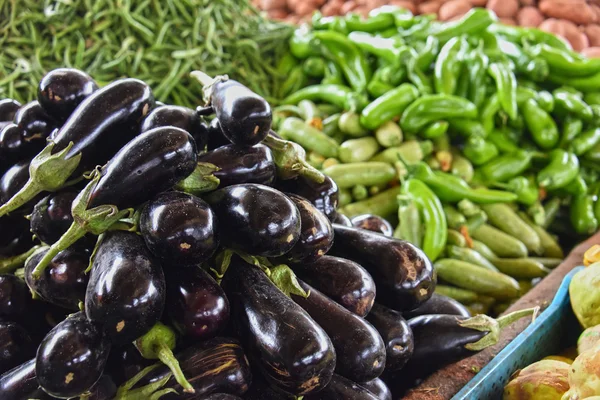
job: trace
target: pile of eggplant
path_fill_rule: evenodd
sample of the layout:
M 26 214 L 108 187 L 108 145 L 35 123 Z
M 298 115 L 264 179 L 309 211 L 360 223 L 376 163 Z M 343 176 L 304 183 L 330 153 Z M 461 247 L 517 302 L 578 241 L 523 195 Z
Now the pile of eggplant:
M 22 105 L 9 99 L 0 101 L 0 280 L 0 398 L 4 400 L 43 399 L 296 399 L 390 399 L 398 396 L 432 371 L 494 343 L 499 324 L 485 316 L 471 317 L 463 305 L 434 293 L 436 278 L 432 265 L 422 251 L 409 243 L 392 238 L 388 223 L 370 215 L 350 220 L 337 212 L 338 192 L 334 182 L 309 166 L 299 145 L 283 140 L 271 129 L 271 108 L 265 100 L 235 80 L 194 73 L 204 86 L 205 98 L 197 110 L 155 102 L 150 86 L 136 79 L 120 79 L 101 88 L 85 73 L 70 68 L 50 71 L 39 84 L 37 101 Z

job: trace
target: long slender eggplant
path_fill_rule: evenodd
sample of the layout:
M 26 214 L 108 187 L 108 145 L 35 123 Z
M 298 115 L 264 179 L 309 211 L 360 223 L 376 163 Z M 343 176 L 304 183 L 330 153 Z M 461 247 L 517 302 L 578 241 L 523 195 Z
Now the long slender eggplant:
M 33 392 L 38 388 L 38 383 L 36 377 L 36 368 L 35 357 L 14 368 L 0 375 L 0 398 L 4 400 L 18 400 L 29 399 L 28 395 Z
M 392 394 L 390 390 L 383 380 L 377 378 L 366 382 L 360 383 L 360 387 L 361 386 L 366 389 L 370 392 L 379 400 L 393 400 Z
M 166 309 L 173 324 L 181 334 L 199 340 L 205 340 L 222 332 L 229 320 L 230 312 L 229 302 L 223 290 L 211 276 L 201 268 L 195 266 L 171 271 L 167 275 L 167 292 Z
M 378 400 L 378 398 L 369 391 L 358 384 L 337 374 L 334 374 L 330 382 L 324 389 L 317 393 L 311 394 L 304 397 L 304 400 Z
M 299 281 L 302 288 L 310 295 L 306 298 L 292 294 L 292 299 L 308 312 L 311 317 L 320 325 L 331 339 L 335 350 L 337 359 L 336 372 L 341 375 L 354 381 L 361 382 L 375 379 L 383 372 L 386 362 L 386 352 L 385 345 L 380 335 L 374 327 L 368 322 L 347 310 L 304 282 Z
M 141 128 L 141 133 L 159 127 L 174 126 L 182 129 L 191 134 L 195 141 L 198 150 L 203 152 L 208 140 L 208 128 L 195 111 L 186 107 L 169 105 L 154 108 L 143 121 Z
M 352 261 L 342 258 L 326 255 L 311 263 L 301 263 L 293 264 L 294 271 L 305 281 L 326 295 L 333 300 L 358 316 L 363 317 L 369 313 L 375 299 L 376 293 L 376 286 L 370 274 L 358 264 Z
M 373 277 L 377 286 L 377 298 L 379 302 L 393 309 L 401 311 L 414 309 L 429 299 L 434 292 L 436 281 L 436 276 L 431 262 L 421 250 L 408 242 L 384 236 L 370 231 L 334 224 L 335 239 L 332 254 L 348 258 L 361 264 Z
M 33 279 L 32 273 L 39 260 L 44 256 L 45 252 L 42 250 L 37 252 L 26 261 L 25 268 L 25 279 L 30 289 L 44 300 L 55 305 L 71 310 L 79 310 L 79 302 L 84 300 L 88 281 L 88 276 L 86 272 L 91 254 L 91 250 L 82 245 L 76 244 L 61 252 L 55 256 L 40 279 Z
M 295 179 L 278 181 L 276 186 L 282 191 L 296 194 L 307 199 L 329 218 L 333 223 L 337 212 L 336 210 L 338 205 L 339 197 L 338 187 L 332 179 L 326 176 L 322 183 L 318 183 L 313 180 L 301 176 Z
M 112 341 L 118 345 L 128 343 L 146 333 L 161 317 L 165 302 L 166 285 L 163 271 L 160 265 L 147 249 L 141 237 L 131 232 L 116 231 L 107 233 L 97 249 L 85 295 L 85 311 L 88 318 L 93 321 L 102 324 Z
M 333 228 L 328 218 L 311 203 L 306 199 L 294 194 L 286 194 L 294 203 L 299 211 L 301 219 L 301 232 L 300 237 L 294 246 L 284 257 L 293 262 L 311 262 L 316 260 L 326 254 L 333 244 Z
M 263 185 L 253 184 L 242 184 L 226 187 L 206 195 L 206 199 L 215 212 L 223 229 L 222 240 L 224 245 L 256 255 L 272 257 L 280 256 L 288 252 L 299 239 L 301 230 L 300 214 L 295 204 L 284 194 L 272 188 Z
M 65 190 L 45 197 L 36 204 L 30 217 L 30 224 L 31 232 L 44 243 L 51 244 L 59 240 L 61 236 L 65 233 L 73 222 L 73 218 L 71 212 L 71 206 L 78 193 L 72 190 Z
M 47 136 L 36 136 L 32 138 L 25 137 L 24 132 L 17 124 L 11 122 L 6 124 L 0 128 L 0 153 L 3 169 L 7 169 L 9 164 L 25 160 L 30 160 L 43 149 L 46 144 L 46 140 Z
M 375 303 L 366 318 L 377 330 L 381 335 L 386 347 L 386 369 L 391 371 L 401 369 L 408 361 L 412 355 L 414 347 L 414 340 L 412 332 L 408 324 L 400 312 L 396 311 Z
M 0 319 L 5 320 L 19 320 L 25 316 L 32 303 L 31 296 L 26 284 L 19 278 L 11 274 L 2 274 L 0 277 Z
M 414 310 L 403 312 L 404 319 L 411 319 L 423 315 L 440 314 L 455 315 L 467 318 L 471 317 L 471 314 L 467 308 L 457 301 L 449 297 L 434 293 L 432 297 L 420 306 Z
M 219 226 L 215 214 L 205 201 L 190 194 L 179 192 L 167 192 L 158 195 L 144 206 L 140 215 L 139 230 L 151 252 L 163 261 L 166 265 L 175 267 L 196 265 L 209 259 L 215 252 L 219 244 Z
M 92 78 L 84 72 L 76 69 L 68 68 L 59 68 L 48 72 L 41 80 L 38 87 L 37 98 L 40 104 L 46 112 L 60 122 L 64 122 L 83 101 L 99 88 Z
M 182 393 L 179 386 L 173 377 L 168 367 L 163 365 L 153 370 L 139 382 L 138 387 L 155 382 L 170 376 L 165 385 L 160 389 L 172 388 L 179 391 L 180 395 L 170 394 L 160 398 L 166 400 L 172 399 L 181 400 L 202 399 L 206 396 L 215 393 L 223 393 L 235 395 L 242 395 L 248 390 L 252 381 L 252 373 L 243 349 L 236 339 L 219 337 L 197 343 L 175 354 L 183 372 L 194 388 L 195 393 Z
M 0 121 L 12 121 L 15 114 L 22 105 L 17 101 L 12 99 L 7 98 L 0 100 Z
M 330 380 L 336 364 L 335 350 L 331 341 L 323 329 L 299 306 L 278 289 L 260 269 L 246 263 L 237 257 L 233 257 L 224 279 L 223 286 L 231 303 L 232 311 L 232 320 L 241 338 L 264 377 L 273 385 L 294 395 L 304 395 L 321 390 Z
M 254 183 L 268 185 L 274 182 L 276 175 L 276 166 L 273 160 L 273 156 L 270 149 L 262 144 L 258 144 L 251 147 L 241 148 L 235 145 L 229 144 L 199 155 L 198 161 L 213 164 L 221 169 L 213 174 L 220 180 L 220 187 L 224 187 L 244 183 Z
M 242 84 L 225 76 L 220 76 L 213 79 L 199 71 L 195 71 L 191 74 L 203 83 L 208 93 L 206 100 L 208 107 L 215 113 L 225 137 L 238 146 L 252 146 L 262 141 L 270 131 L 272 122 L 272 112 L 269 103 L 263 98 Z
M 53 396 L 60 398 L 69 398 L 78 396 L 91 389 L 100 378 L 102 374 L 107 360 L 111 345 L 108 338 L 99 326 L 88 320 L 83 312 L 79 312 L 70 316 L 53 328 L 43 340 L 37 351 L 35 372 L 38 382 L 44 391 Z
M 391 237 L 393 233 L 393 229 L 390 223 L 381 217 L 376 215 L 368 214 L 359 215 L 351 219 L 352 224 L 354 227 L 371 231 L 382 234 L 385 236 Z
M 0 374 L 4 373 L 26 361 L 35 355 L 36 346 L 25 328 L 14 322 L 10 322 L 0 321 Z
M 14 117 L 14 122 L 21 131 L 23 140 L 30 142 L 38 142 L 40 151 L 44 147 L 46 139 L 57 126 L 56 120 L 44 110 L 38 101 L 33 101 L 22 106 L 17 112 Z

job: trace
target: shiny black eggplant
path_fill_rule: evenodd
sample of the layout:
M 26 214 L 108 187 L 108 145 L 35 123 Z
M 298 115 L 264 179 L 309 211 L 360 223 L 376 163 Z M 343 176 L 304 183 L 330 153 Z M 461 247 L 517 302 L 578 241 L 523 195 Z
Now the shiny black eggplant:
M 323 293 L 336 302 L 355 314 L 362 317 L 368 314 L 374 302 L 376 294 L 376 286 L 370 274 L 358 264 L 352 261 L 342 258 L 326 255 L 311 263 L 298 263 L 292 265 L 295 273 L 305 281 Z
M 469 310 L 463 305 L 457 301 L 449 297 L 434 293 L 432 297 L 416 309 L 409 311 L 403 312 L 404 319 L 411 319 L 423 315 L 440 314 L 455 315 L 467 318 L 471 317 Z
M 376 303 L 375 303 L 366 318 L 377 330 L 380 334 L 385 344 L 386 350 L 386 371 L 392 371 L 401 369 L 408 361 L 412 355 L 414 348 L 414 340 L 412 332 L 407 322 L 403 317 L 401 313 Z
M 255 255 L 273 257 L 280 256 L 288 252 L 299 239 L 301 230 L 300 214 L 295 204 L 284 194 L 272 188 L 263 185 L 253 184 L 242 184 L 226 187 L 206 195 L 206 199 L 215 212 L 223 231 L 221 237 L 224 245 Z
M 37 142 L 40 148 L 44 147 L 47 138 L 54 129 L 58 127 L 56 120 L 44 110 L 38 101 L 32 101 L 22 106 L 17 112 L 14 117 L 14 122 L 18 127 L 21 130 L 23 139 L 28 142 Z
M 377 301 L 395 310 L 402 311 L 414 309 L 429 299 L 434 292 L 436 281 L 436 276 L 431 262 L 419 248 L 407 242 L 365 230 L 334 224 L 335 239 L 332 254 L 348 258 L 361 264 L 372 276 L 377 286 Z
M 28 399 L 30 394 L 38 388 L 35 369 L 36 369 L 35 357 L 14 368 L 0 375 L 0 398 L 3 400 L 19 400 Z
M 244 394 L 243 399 L 246 400 L 296 400 L 297 397 L 288 393 L 283 392 L 272 386 L 268 384 L 268 383 L 258 372 L 254 372 L 253 377 L 252 384 L 249 390 Z
M 19 191 L 25 184 L 29 178 L 29 160 L 25 160 L 17 163 L 7 170 L 0 179 L 0 204 L 5 203 Z M 35 204 L 35 202 L 28 202 L 29 205 Z M 30 207 L 22 207 L 26 209 Z
M 362 229 L 371 231 L 382 234 L 386 236 L 391 237 L 393 233 L 393 229 L 390 223 L 386 220 L 379 216 L 370 214 L 363 214 L 355 217 L 351 219 L 352 226 Z
M 52 329 L 41 343 L 37 351 L 35 372 L 38 382 L 43 390 L 54 397 L 67 398 L 78 396 L 91 389 L 102 375 L 111 346 L 109 339 L 99 326 L 88 320 L 83 312 L 71 315 Z
M 288 260 L 296 263 L 303 262 L 311 262 L 317 260 L 328 252 L 333 243 L 333 229 L 331 224 L 327 217 L 305 198 L 294 194 L 286 194 L 295 204 L 300 214 L 301 222 L 301 233 L 299 239 L 291 250 L 284 256 Z
M 204 150 L 208 140 L 208 127 L 202 120 L 194 110 L 186 107 L 169 105 L 154 108 L 147 116 L 144 120 L 141 127 L 141 133 L 159 127 L 174 126 L 182 129 L 191 134 L 195 141 L 198 151 Z
M 194 266 L 187 268 L 169 271 L 167 275 L 167 296 L 166 309 L 173 325 L 182 335 L 199 340 L 204 340 L 212 337 L 223 331 L 229 321 L 230 311 L 229 302 L 223 290 L 219 285 L 209 274 L 199 267 Z
M 223 286 L 232 306 L 232 320 L 240 337 L 244 342 L 245 348 L 249 350 L 253 360 L 269 383 L 289 393 L 296 395 L 304 395 L 321 390 L 330 380 L 336 364 L 336 357 L 333 344 L 323 329 L 299 306 L 276 287 L 269 279 L 264 272 L 234 256 L 224 278 Z
M 271 151 L 268 147 L 260 144 L 251 147 L 241 148 L 235 145 L 229 144 L 199 155 L 198 161 L 213 164 L 221 169 L 213 173 L 220 181 L 220 187 L 224 187 L 244 183 L 254 183 L 268 185 L 274 182 L 276 175 L 276 168 Z
M 99 88 L 96 82 L 86 73 L 77 69 L 67 68 L 59 68 L 48 72 L 41 80 L 38 86 L 37 98 L 39 103 L 46 112 L 57 120 L 64 122 L 83 101 Z
M 88 208 L 92 208 L 104 204 L 112 204 L 121 209 L 136 206 L 151 198 L 155 195 L 171 188 L 178 182 L 192 173 L 197 163 L 197 155 L 195 143 L 190 134 L 181 129 L 173 127 L 160 127 L 140 134 L 126 145 L 102 168 L 101 177 L 91 193 Z
M 202 400 L 241 400 L 243 399 L 239 397 L 234 395 L 222 393 L 216 393 L 210 395 L 206 397 L 203 397 Z
M 85 311 L 89 319 L 102 324 L 113 342 L 120 345 L 130 342 L 146 333 L 161 317 L 165 303 L 166 291 L 165 277 L 162 268 L 146 247 L 141 237 L 131 232 L 116 231 L 107 233 L 97 249 L 85 295 Z
M 87 97 L 75 110 L 56 134 L 53 140 L 56 146 L 52 149 L 53 155 L 66 148 L 73 141 L 73 146 L 66 156 L 67 160 L 81 153 L 82 157 L 78 167 L 78 171 L 84 171 L 106 163 L 116 152 L 139 133 L 141 121 L 150 111 L 154 105 L 154 98 L 150 88 L 147 84 L 139 80 L 126 78 L 114 82 L 96 91 Z
M 78 243 L 61 252 L 55 256 L 45 271 L 40 279 L 33 279 L 31 273 L 39 261 L 47 251 L 41 251 L 37 252 L 31 257 L 27 261 L 25 265 L 25 279 L 29 288 L 44 300 L 55 305 L 70 310 L 79 310 L 79 302 L 84 300 L 89 276 L 86 272 L 91 254 L 91 250 Z
M 208 135 L 207 150 L 209 151 L 214 150 L 220 147 L 231 144 L 231 142 L 225 137 L 223 132 L 220 126 L 219 120 L 217 118 L 213 118 L 210 122 L 208 126 Z
M 304 397 L 304 400 L 378 400 L 378 398 L 369 391 L 358 384 L 335 373 L 329 384 L 320 392 L 308 395 Z
M 110 353 L 105 370 L 109 373 L 115 384 L 119 386 L 132 378 L 145 368 L 155 363 L 155 360 L 145 359 L 140 353 L 133 343 L 130 343 L 117 348 L 113 348 Z
M 211 86 L 210 105 L 219 121 L 223 134 L 230 142 L 239 146 L 252 146 L 262 141 L 266 136 L 271 128 L 272 120 L 272 113 L 270 105 L 266 100 L 237 81 L 230 79 L 217 81 Z
M 353 227 L 352 223 L 349 217 L 346 216 L 342 214 L 338 213 L 332 221 L 334 223 L 344 226 L 349 227 Z
M 296 194 L 307 199 L 329 218 L 333 223 L 337 213 L 337 208 L 339 200 L 339 191 L 335 182 L 329 177 L 325 176 L 325 180 L 320 184 L 310 179 L 301 176 L 295 179 L 289 180 L 278 181 L 277 186 L 282 191 Z
M 0 242 L 3 242 L 0 246 L 0 256 L 5 257 L 15 256 L 26 252 L 32 248 L 35 244 L 29 229 L 29 222 L 19 213 L 14 213 L 14 214 L 0 218 L 0 229 L 7 227 L 7 231 L 0 233 Z
M 12 99 L 7 98 L 0 100 L 0 121 L 12 121 L 15 114 L 22 105 L 17 101 Z
M 23 160 L 30 160 L 43 149 L 46 144 L 46 136 L 35 137 L 31 139 L 24 137 L 24 131 L 16 124 L 11 122 L 6 124 L 0 128 L 0 155 L 2 162 L 5 166 Z
M 292 294 L 292 299 L 303 308 L 320 325 L 330 338 L 335 350 L 337 360 L 336 373 L 357 382 L 367 381 L 379 377 L 385 368 L 386 360 L 386 350 L 385 345 L 380 335 L 374 327 L 368 322 L 347 310 L 315 289 L 303 282 L 299 281 L 303 289 L 311 294 L 306 298 Z
M 117 392 L 117 387 L 112 378 L 112 377 L 106 374 L 103 374 L 93 387 L 90 389 L 88 397 L 85 398 L 85 400 L 114 400 L 115 396 Z
M 236 339 L 219 337 L 197 343 L 176 354 L 177 359 L 183 372 L 195 390 L 194 394 L 181 392 L 180 387 L 172 376 L 162 388 L 171 388 L 178 390 L 180 394 L 168 394 L 160 398 L 166 400 L 172 399 L 181 400 L 202 399 L 206 396 L 215 393 L 223 393 L 235 395 L 243 395 L 249 388 L 252 381 L 252 373 L 243 349 Z M 142 386 L 157 381 L 171 373 L 167 366 L 161 365 L 142 379 L 138 386 Z
M 33 234 L 44 243 L 51 244 L 55 242 L 66 232 L 73 222 L 71 208 L 73 201 L 77 196 L 78 192 L 71 190 L 67 190 L 52 194 L 43 198 L 34 206 L 33 211 L 30 217 L 30 227 Z
M 139 230 L 151 252 L 169 266 L 175 267 L 196 265 L 209 259 L 215 252 L 219 244 L 219 226 L 215 214 L 205 201 L 190 194 L 179 192 L 167 192 L 157 195 L 144 206 L 140 215 Z
M 390 390 L 383 380 L 377 378 L 366 382 L 360 383 L 360 387 L 361 386 L 366 389 L 370 392 L 379 400 L 393 400 L 392 394 Z
M 24 327 L 14 322 L 0 321 L 0 375 L 28 360 L 35 355 L 36 345 Z
M 19 320 L 23 318 L 31 307 L 32 300 L 31 295 L 27 286 L 21 279 L 11 274 L 2 274 L 0 277 L 0 319 L 5 320 Z

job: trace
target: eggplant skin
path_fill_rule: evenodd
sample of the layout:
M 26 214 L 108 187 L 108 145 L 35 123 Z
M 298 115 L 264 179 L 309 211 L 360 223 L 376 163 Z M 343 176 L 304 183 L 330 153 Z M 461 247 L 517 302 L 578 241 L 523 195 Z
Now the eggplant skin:
M 366 389 L 354 382 L 347 379 L 340 375 L 334 374 L 329 384 L 321 391 L 317 393 L 308 395 L 304 397 L 304 400 L 378 400 L 378 398 Z
M 403 313 L 404 318 L 408 320 L 422 315 L 440 314 L 455 315 L 467 318 L 471 317 L 469 310 L 459 302 L 449 297 L 434 293 L 432 297 L 416 309 L 409 311 Z
M 36 390 L 38 386 L 35 369 L 36 367 L 35 358 L 34 358 L 0 375 L 0 399 L 5 400 L 22 400 L 28 398 L 28 395 Z
M 278 289 L 269 279 L 264 272 L 234 256 L 223 281 L 223 286 L 231 304 L 232 312 L 232 320 L 240 338 L 244 340 L 245 347 L 251 352 L 252 360 L 269 383 L 284 391 L 298 396 L 321 390 L 330 380 L 336 364 L 335 350 L 331 341 L 323 329 L 300 307 Z
M 360 383 L 360 387 L 361 386 L 366 389 L 374 395 L 379 400 L 393 400 L 392 394 L 389 388 L 381 378 L 377 378 L 370 381 Z

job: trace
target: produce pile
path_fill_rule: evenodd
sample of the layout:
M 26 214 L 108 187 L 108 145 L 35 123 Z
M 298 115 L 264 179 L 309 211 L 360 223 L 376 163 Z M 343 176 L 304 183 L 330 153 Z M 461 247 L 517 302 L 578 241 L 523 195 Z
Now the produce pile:
M 600 215 L 598 172 L 600 149 L 600 60 L 585 58 L 570 50 L 560 38 L 533 28 L 517 28 L 499 24 L 491 11 L 476 8 L 454 23 L 437 23 L 399 8 L 382 7 L 365 20 L 355 15 L 315 18 L 312 29 L 298 28 L 290 42 L 290 54 L 279 63 L 280 72 L 289 75 L 275 119 L 280 136 L 303 145 L 313 166 L 332 178 L 340 189 L 340 212 L 348 217 L 371 213 L 387 219 L 395 226 L 394 236 L 420 246 L 435 264 L 441 283 L 437 290 L 467 304 L 477 311 L 499 313 L 561 262 L 563 254 L 558 238 L 569 248 L 577 239 L 597 232 Z
M 495 13 L 503 24 L 527 27 L 538 27 L 543 30 L 560 36 L 567 40 L 574 49 L 592 57 L 600 57 L 600 3 L 596 0 L 404 0 L 387 1 L 383 0 L 308 0 L 304 1 L 290 0 L 255 0 L 254 4 L 266 12 L 270 18 L 285 20 L 294 23 L 309 22 L 315 11 L 327 17 L 352 13 L 366 17 L 371 11 L 385 5 L 397 6 L 410 10 L 414 15 L 433 14 L 441 21 L 452 21 L 458 19 L 475 7 L 485 7 Z

